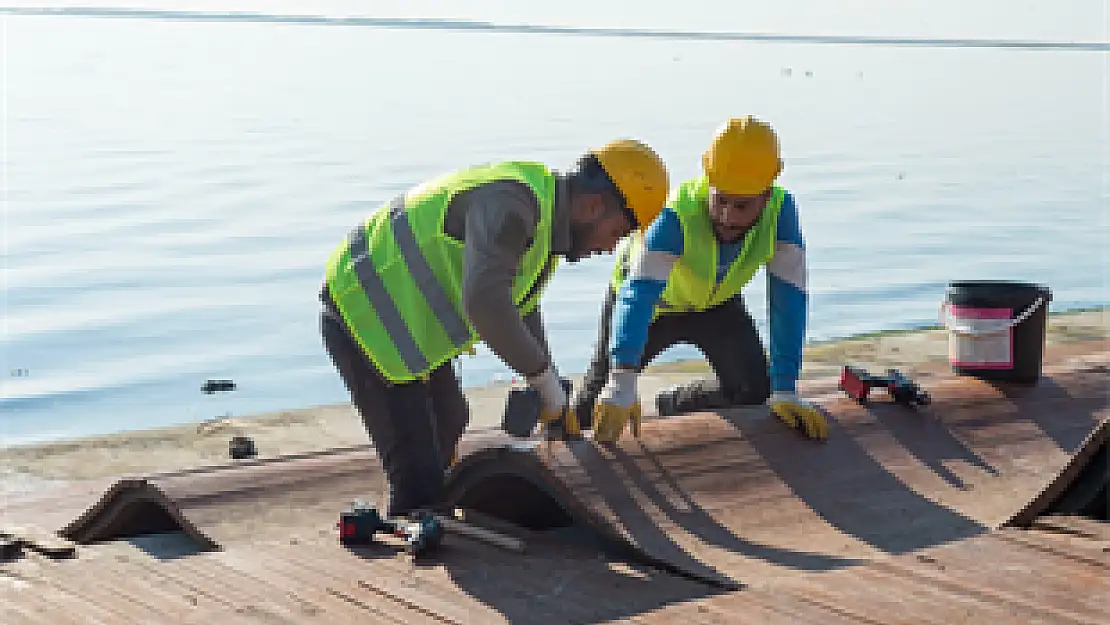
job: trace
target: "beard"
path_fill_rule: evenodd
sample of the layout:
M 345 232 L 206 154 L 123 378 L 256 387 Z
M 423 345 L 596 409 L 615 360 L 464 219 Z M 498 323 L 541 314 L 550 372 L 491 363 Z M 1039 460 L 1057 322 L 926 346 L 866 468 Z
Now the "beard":
M 588 244 L 593 230 L 593 224 L 589 224 L 571 221 L 569 229 L 569 249 L 564 257 L 567 262 L 575 263 L 589 256 Z
M 731 228 L 727 228 L 715 223 L 713 226 L 713 232 L 716 239 L 719 244 L 733 244 L 743 239 L 751 228 L 752 226 L 746 226 Z

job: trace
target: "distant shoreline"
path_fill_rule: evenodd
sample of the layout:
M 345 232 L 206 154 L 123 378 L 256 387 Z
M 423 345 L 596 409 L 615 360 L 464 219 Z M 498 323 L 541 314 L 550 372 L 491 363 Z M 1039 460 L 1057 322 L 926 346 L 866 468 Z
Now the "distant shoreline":
M 353 27 L 399 30 L 421 30 L 652 39 L 683 41 L 741 41 L 841 45 L 862 45 L 1033 50 L 1107 51 L 1110 43 L 1097 41 L 1059 41 L 982 38 L 949 38 L 816 34 L 793 34 L 778 32 L 709 31 L 635 27 L 609 27 L 508 23 L 479 20 L 422 17 L 412 18 L 357 15 L 334 16 L 303 14 L 277 14 L 246 11 L 211 11 L 116 7 L 0 7 L 0 15 L 44 17 L 69 17 L 227 23 L 273 23 L 309 26 Z

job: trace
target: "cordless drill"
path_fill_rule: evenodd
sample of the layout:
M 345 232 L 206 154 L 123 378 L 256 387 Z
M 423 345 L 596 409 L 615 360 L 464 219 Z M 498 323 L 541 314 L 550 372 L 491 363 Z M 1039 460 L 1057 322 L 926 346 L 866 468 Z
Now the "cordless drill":
M 871 388 L 885 388 L 895 403 L 911 408 L 918 405 L 923 406 L 930 403 L 930 396 L 916 384 L 896 369 L 887 369 L 886 375 L 875 375 L 860 367 L 844 365 L 839 382 L 839 388 L 851 397 L 861 404 L 867 403 Z
M 338 526 L 341 543 L 349 546 L 370 544 L 374 542 L 374 535 L 379 532 L 391 534 L 404 540 L 407 552 L 416 556 L 422 555 L 437 548 L 441 543 L 443 532 L 440 522 L 431 514 L 419 515 L 415 520 L 407 521 L 395 520 L 384 518 L 375 507 L 363 502 L 356 501 L 345 511 L 341 514 Z

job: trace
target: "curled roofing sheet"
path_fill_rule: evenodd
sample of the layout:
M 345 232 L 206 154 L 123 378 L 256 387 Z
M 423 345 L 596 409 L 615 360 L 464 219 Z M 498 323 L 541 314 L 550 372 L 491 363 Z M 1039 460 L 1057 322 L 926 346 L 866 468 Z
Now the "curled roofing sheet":
M 757 409 L 695 414 L 645 423 L 641 438 L 626 437 L 612 450 L 586 441 L 487 446 L 465 458 L 452 482 L 452 497 L 462 505 L 509 517 L 516 510 L 497 493 L 523 479 L 548 493 L 579 519 L 647 560 L 694 577 L 731 587 L 785 573 L 838 569 L 883 555 L 903 553 L 974 536 L 1006 523 L 1058 480 L 1076 454 L 1085 455 L 1106 436 L 1110 414 L 1105 401 L 1106 369 L 1097 366 L 1055 369 L 1038 387 L 1007 391 L 969 378 L 950 379 L 932 386 L 933 404 L 917 413 L 881 401 L 866 408 L 841 397 L 823 402 L 835 419 L 828 442 L 805 441 Z

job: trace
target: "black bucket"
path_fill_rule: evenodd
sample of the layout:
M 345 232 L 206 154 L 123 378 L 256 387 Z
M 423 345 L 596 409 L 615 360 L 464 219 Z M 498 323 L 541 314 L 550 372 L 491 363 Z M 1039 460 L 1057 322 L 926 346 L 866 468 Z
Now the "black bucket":
M 986 280 L 982 281 L 953 281 L 948 286 L 943 317 L 949 336 L 949 358 L 952 369 L 955 373 L 985 380 L 1035 385 L 1040 378 L 1047 326 L 1047 314 L 1052 295 L 1047 286 L 1022 282 Z

